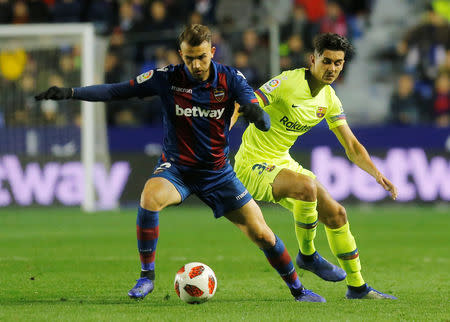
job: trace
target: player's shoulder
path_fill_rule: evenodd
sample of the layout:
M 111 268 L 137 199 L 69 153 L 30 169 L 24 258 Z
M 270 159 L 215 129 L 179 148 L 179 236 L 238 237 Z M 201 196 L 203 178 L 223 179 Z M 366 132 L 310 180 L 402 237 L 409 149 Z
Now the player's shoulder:
M 337 97 L 337 95 L 334 89 L 331 85 L 326 85 L 325 89 L 326 93 L 326 95 L 332 99 L 338 98 Z
M 245 77 L 242 72 L 241 72 L 236 68 L 231 66 L 225 65 L 215 61 L 212 61 L 218 73 L 226 74 L 227 76 L 234 77 L 240 77 L 244 79 L 245 79 Z
M 264 85 L 266 89 L 274 90 L 275 88 L 279 88 L 279 90 L 285 90 L 289 91 L 293 89 L 298 87 L 301 83 L 301 82 L 305 80 L 305 72 L 303 67 L 298 69 L 293 69 L 284 71 L 280 74 L 272 79 Z

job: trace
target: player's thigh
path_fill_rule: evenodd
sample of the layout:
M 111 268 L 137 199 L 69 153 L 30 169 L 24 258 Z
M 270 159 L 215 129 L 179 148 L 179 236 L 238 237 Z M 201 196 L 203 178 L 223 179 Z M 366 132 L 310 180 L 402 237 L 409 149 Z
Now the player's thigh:
M 151 176 L 147 181 L 141 195 L 141 206 L 142 208 L 154 211 L 158 211 L 168 206 L 181 203 L 185 199 L 192 193 L 189 188 L 185 183 L 181 173 L 177 166 L 169 162 L 164 161 L 160 159 Z
M 145 185 L 141 195 L 140 205 L 145 209 L 155 211 L 159 211 L 163 209 L 168 206 L 177 204 L 181 203 L 182 199 L 180 192 L 177 189 L 168 179 L 161 177 L 153 177 L 148 179 Z
M 216 173 L 210 173 L 201 180 L 197 180 L 194 190 L 195 194 L 206 204 L 212 209 L 215 217 L 218 218 L 231 211 L 241 208 L 252 199 L 252 196 L 243 184 L 237 177 L 231 165 L 227 164 L 223 169 Z
M 317 194 L 315 175 L 309 170 L 302 168 L 296 168 L 292 167 L 282 169 L 275 178 L 272 184 L 272 191 L 274 199 L 278 202 L 283 199 L 289 198 L 297 200 L 312 201 L 316 200 Z
M 267 248 L 273 246 L 275 243 L 275 237 L 273 233 L 266 223 L 259 207 L 256 203 L 254 199 L 252 199 L 240 208 L 229 212 L 223 215 L 234 224 L 245 234 L 261 248 Z
M 282 167 L 276 166 L 265 161 L 236 161 L 234 168 L 237 176 L 251 194 L 255 200 L 258 200 L 275 203 L 272 193 L 272 187 L 271 185 L 279 171 L 281 171 Z
M 331 228 L 339 228 L 347 222 L 347 218 L 345 208 L 338 202 L 334 199 L 323 185 L 316 179 L 317 191 L 317 196 L 318 204 L 317 202 L 318 219 L 327 226 Z

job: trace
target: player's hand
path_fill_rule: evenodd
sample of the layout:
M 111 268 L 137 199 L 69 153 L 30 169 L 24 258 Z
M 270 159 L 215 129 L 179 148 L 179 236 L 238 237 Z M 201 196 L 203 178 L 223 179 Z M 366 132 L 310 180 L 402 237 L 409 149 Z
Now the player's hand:
M 378 184 L 379 184 L 387 191 L 389 191 L 393 200 L 396 200 L 398 194 L 397 189 L 390 180 L 387 179 L 383 174 L 379 173 L 377 176 L 376 180 Z
M 247 121 L 250 122 L 254 123 L 257 128 L 262 131 L 268 131 L 270 128 L 270 119 L 269 115 L 257 104 L 251 103 L 250 104 L 242 105 L 239 108 L 238 112 L 242 114 Z
M 47 90 L 35 96 L 36 101 L 37 100 L 41 100 L 45 99 L 60 100 L 72 98 L 73 92 L 72 88 L 63 88 L 55 86 L 52 86 Z

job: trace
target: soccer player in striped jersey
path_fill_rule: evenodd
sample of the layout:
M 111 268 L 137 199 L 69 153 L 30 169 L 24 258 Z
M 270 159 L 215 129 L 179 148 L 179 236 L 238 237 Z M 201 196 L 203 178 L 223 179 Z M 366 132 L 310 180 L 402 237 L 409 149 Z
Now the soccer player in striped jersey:
M 283 243 L 271 230 L 265 222 L 260 209 L 246 189 L 236 176 L 229 162 L 228 155 L 229 129 L 235 101 L 241 104 L 240 110 L 246 119 L 260 130 L 267 131 L 270 127 L 270 117 L 259 107 L 254 93 L 242 74 L 238 70 L 212 61 L 215 50 L 211 43 L 211 34 L 208 28 L 202 25 L 191 25 L 185 29 L 179 38 L 180 52 L 184 64 L 149 71 L 127 82 L 74 88 L 64 88 L 52 87 L 35 97 L 38 99 L 76 99 L 92 101 L 102 101 L 159 95 L 164 105 L 163 115 L 164 131 L 163 153 L 142 191 L 137 217 L 137 236 L 141 265 L 141 273 L 136 285 L 127 293 L 132 298 L 143 298 L 153 290 L 155 275 L 155 254 L 159 233 L 159 212 L 168 206 L 180 204 L 191 194 L 195 194 L 212 209 L 216 218 L 224 216 L 233 223 L 257 245 L 285 282 L 296 300 L 310 302 L 325 302 L 324 298 L 304 288 L 298 277 L 291 259 Z
M 259 103 L 270 116 L 272 124 L 270 130 L 266 132 L 257 131 L 251 123 L 243 135 L 241 146 L 235 158 L 235 170 L 238 177 L 256 200 L 261 200 L 280 204 L 292 212 L 295 220 L 295 231 L 299 246 L 299 250 L 296 260 L 299 267 L 311 271 L 325 280 L 334 282 L 346 279 L 348 287 L 347 298 L 354 299 L 368 298 L 373 299 L 395 297 L 380 292 L 367 285 L 362 277 L 358 250 L 354 238 L 351 234 L 345 208 L 334 200 L 312 172 L 304 168 L 290 156 L 289 150 L 298 138 L 324 119 L 344 148 L 349 159 L 372 176 L 395 199 L 397 195 L 396 187 L 376 168 L 365 148 L 358 141 L 347 124 L 342 105 L 330 84 L 336 80 L 343 68 L 345 60 L 352 52 L 351 44 L 344 37 L 331 33 L 318 35 L 315 40 L 315 50 L 312 56 L 310 69 L 301 68 L 284 72 L 268 81 L 256 91 Z M 318 220 L 324 223 L 329 244 L 342 269 L 326 261 L 315 249 L 314 242 Z

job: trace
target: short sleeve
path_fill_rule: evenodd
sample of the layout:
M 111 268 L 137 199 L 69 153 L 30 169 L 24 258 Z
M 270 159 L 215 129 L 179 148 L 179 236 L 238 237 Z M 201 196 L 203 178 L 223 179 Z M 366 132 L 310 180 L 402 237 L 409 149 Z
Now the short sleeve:
M 341 102 L 334 92 L 334 90 L 331 90 L 331 104 L 330 108 L 327 112 L 325 118 L 328 124 L 330 130 L 339 126 L 347 123 L 345 114 Z
M 258 89 L 255 92 L 256 95 L 259 103 L 262 107 L 272 104 L 276 99 L 280 90 L 280 86 L 282 82 L 281 78 L 277 77 L 275 77 L 270 80 L 264 84 Z
M 236 101 L 241 105 L 245 105 L 251 103 L 258 103 L 257 99 L 254 92 L 252 88 L 248 83 L 244 75 L 237 69 L 233 69 L 232 74 L 233 94 L 236 98 Z

